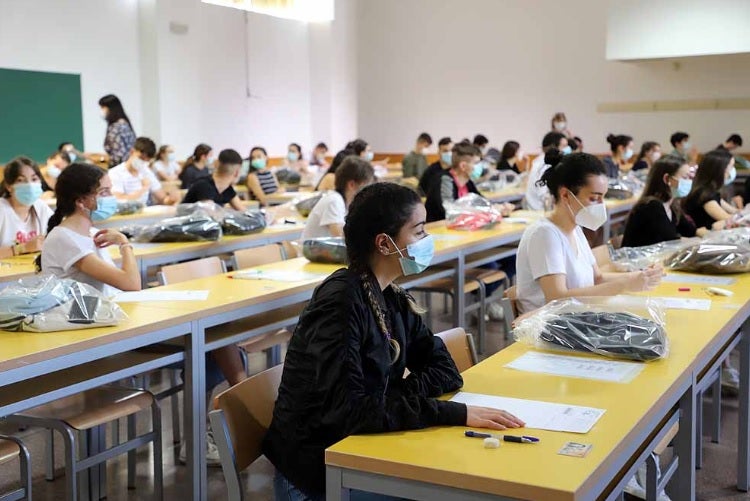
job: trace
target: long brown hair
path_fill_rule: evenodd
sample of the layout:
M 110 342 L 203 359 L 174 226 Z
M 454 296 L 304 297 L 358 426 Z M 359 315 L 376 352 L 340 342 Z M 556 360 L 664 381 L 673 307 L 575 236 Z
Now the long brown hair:
M 671 187 L 663 181 L 665 175 L 673 177 L 686 162 L 682 159 L 673 155 L 668 155 L 656 161 L 649 171 L 644 189 L 636 205 L 640 205 L 655 200 L 665 203 L 672 200 L 671 206 L 673 213 L 677 218 L 681 217 L 681 210 L 680 203 L 673 197 Z

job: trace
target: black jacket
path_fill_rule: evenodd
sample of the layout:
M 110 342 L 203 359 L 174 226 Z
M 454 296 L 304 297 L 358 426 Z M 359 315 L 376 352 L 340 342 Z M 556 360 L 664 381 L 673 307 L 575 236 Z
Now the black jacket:
M 392 338 L 401 345 L 401 355 L 391 366 L 390 348 L 374 317 L 359 275 L 346 268 L 334 273 L 319 286 L 302 314 L 287 351 L 282 378 L 271 424 L 263 445 L 263 453 L 287 479 L 310 496 L 325 493 L 324 450 L 349 435 L 422 428 L 434 425 L 465 425 L 467 408 L 462 404 L 435 400 L 439 395 L 461 388 L 463 381 L 443 342 L 429 331 L 419 316 L 409 309 L 406 296 L 387 288 L 379 299 L 384 302 Z M 411 372 L 404 380 L 405 368 Z M 379 288 L 372 278 L 376 293 Z
M 435 180 L 429 188 L 425 203 L 426 213 L 426 221 L 431 222 L 443 220 L 447 217 L 443 203 L 458 200 L 458 187 L 449 169 L 443 171 L 439 177 Z M 466 185 L 469 193 L 481 194 L 472 180 L 469 180 Z M 447 193 L 445 187 L 452 186 L 452 193 Z

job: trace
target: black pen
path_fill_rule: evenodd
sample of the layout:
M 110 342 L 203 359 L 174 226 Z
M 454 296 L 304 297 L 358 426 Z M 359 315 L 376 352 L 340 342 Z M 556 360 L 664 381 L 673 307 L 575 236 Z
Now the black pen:
M 464 432 L 466 437 L 479 438 L 494 438 L 501 439 L 506 442 L 523 443 L 537 443 L 541 440 L 537 437 L 527 436 L 503 435 L 499 435 L 477 432 L 469 430 Z

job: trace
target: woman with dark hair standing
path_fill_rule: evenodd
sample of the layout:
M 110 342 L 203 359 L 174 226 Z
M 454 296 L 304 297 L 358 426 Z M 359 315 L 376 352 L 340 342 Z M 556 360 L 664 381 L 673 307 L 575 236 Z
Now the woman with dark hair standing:
M 105 151 L 109 156 L 109 166 L 112 167 L 120 164 L 127 160 L 136 139 L 136 135 L 119 99 L 117 96 L 111 94 L 103 97 L 99 100 L 99 105 L 102 111 L 102 115 L 108 124 L 104 144 Z
M 732 184 L 736 176 L 736 171 L 734 167 L 734 159 L 729 152 L 721 150 L 713 150 L 705 155 L 699 165 L 694 177 L 691 190 L 685 199 L 684 204 L 685 211 L 695 222 L 696 227 L 718 230 L 725 228 L 727 222 L 738 210 L 721 198 L 720 191 L 723 186 Z
M 302 314 L 288 348 L 272 421 L 262 451 L 276 468 L 274 487 L 276 500 L 323 500 L 325 493 L 324 449 L 350 435 L 415 429 L 441 425 L 464 426 L 503 429 L 523 426 L 523 422 L 504 411 L 474 407 L 437 399 L 440 395 L 461 388 L 463 381 L 443 342 L 425 326 L 413 298 L 393 282 L 401 276 L 417 274 L 429 266 L 433 253 L 433 239 L 425 231 L 425 209 L 416 191 L 391 183 L 377 183 L 361 190 L 351 204 L 344 229 L 349 267 L 335 272 L 319 286 Z
M 624 166 L 629 162 L 633 155 L 633 137 L 626 135 L 613 135 L 611 134 L 607 136 L 607 141 L 610 145 L 611 151 L 611 156 L 605 156 L 602 160 L 606 169 L 607 176 L 611 179 L 615 179 L 619 178 L 620 173 Z
M 653 166 L 661 157 L 662 153 L 660 144 L 652 141 L 645 141 L 642 146 L 640 152 L 634 161 L 632 169 L 633 171 L 646 170 Z

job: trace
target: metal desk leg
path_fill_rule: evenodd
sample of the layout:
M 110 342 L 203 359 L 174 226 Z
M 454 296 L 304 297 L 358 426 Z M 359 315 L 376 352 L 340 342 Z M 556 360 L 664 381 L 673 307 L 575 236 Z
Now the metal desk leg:
M 203 327 L 199 321 L 191 322 L 191 334 L 186 338 L 184 397 L 184 432 L 187 450 L 187 477 L 191 483 L 190 490 L 193 501 L 201 501 L 207 499 L 206 431 L 206 406 L 205 339 Z
M 456 260 L 455 273 L 455 293 L 453 298 L 454 300 L 454 325 L 457 327 L 466 327 L 465 310 L 465 296 L 464 292 L 465 280 L 465 257 L 462 253 Z
M 673 479 L 669 486 L 669 494 L 672 499 L 691 501 L 695 500 L 695 448 L 696 426 L 695 422 L 696 412 L 696 396 L 695 392 L 696 382 L 694 376 L 691 376 L 692 380 L 679 402 L 680 415 L 679 430 L 674 440 L 674 452 L 679 457 L 677 470 Z
M 748 332 L 750 332 L 750 321 L 746 321 L 742 329 L 741 340 L 739 345 L 740 357 L 740 362 L 739 371 L 740 375 L 739 398 L 739 418 L 738 423 L 739 429 L 737 447 L 738 451 L 737 464 L 738 476 L 737 487 L 739 491 L 748 492 L 750 471 L 749 457 L 750 439 L 750 341 L 748 338 Z
M 326 501 L 349 501 L 349 489 L 345 489 L 342 484 L 343 469 L 335 466 L 326 466 Z

